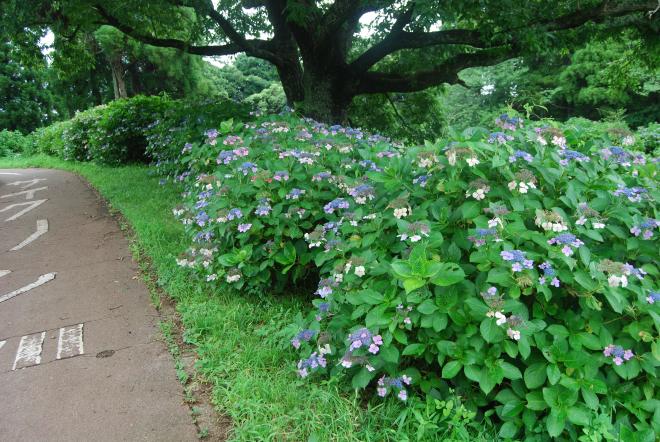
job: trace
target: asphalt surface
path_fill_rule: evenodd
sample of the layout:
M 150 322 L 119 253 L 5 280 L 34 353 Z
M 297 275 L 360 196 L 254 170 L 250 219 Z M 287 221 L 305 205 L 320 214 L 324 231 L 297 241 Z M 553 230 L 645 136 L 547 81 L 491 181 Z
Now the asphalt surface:
M 177 380 L 172 358 L 160 338 L 157 313 L 150 303 L 148 290 L 138 276 L 138 266 L 132 261 L 127 242 L 118 225 L 92 191 L 80 178 L 67 172 L 41 169 L 0 170 L 0 441 L 197 441 L 195 428 L 183 399 L 182 387 Z

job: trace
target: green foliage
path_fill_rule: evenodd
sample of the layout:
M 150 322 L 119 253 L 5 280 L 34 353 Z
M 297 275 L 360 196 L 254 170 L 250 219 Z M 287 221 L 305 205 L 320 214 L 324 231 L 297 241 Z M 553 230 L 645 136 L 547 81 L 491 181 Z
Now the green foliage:
M 47 90 L 47 86 L 45 73 L 46 65 L 36 47 L 32 46 L 27 49 L 10 42 L 0 39 L 0 130 L 6 129 L 28 133 L 40 126 L 49 122 L 53 118 L 51 93 Z
M 65 141 L 64 134 L 72 125 L 72 121 L 65 121 L 61 122 L 58 122 L 46 127 L 39 128 L 32 134 L 34 141 L 34 145 L 33 149 L 24 151 L 25 154 L 32 154 L 36 153 L 41 154 L 51 155 L 63 158 L 65 153 Z
M 617 130 L 592 134 L 587 124 L 563 125 L 551 122 L 523 129 L 521 119 L 502 115 L 497 122 L 504 132 L 473 128 L 453 133 L 451 139 L 402 149 L 361 131 L 283 117 L 258 120 L 237 133 L 229 123 L 200 143 L 190 146 L 181 161 L 190 169 L 178 178 L 187 182 L 186 202 L 175 210 L 190 236 L 192 247 L 178 259 L 179 265 L 193 268 L 201 281 L 221 290 L 240 289 L 249 292 L 284 292 L 320 278 L 312 302 L 316 309 L 285 330 L 293 345 L 304 353 L 297 370 L 303 378 L 321 372 L 356 389 L 407 400 L 411 387 L 419 395 L 444 398 L 453 390 L 464 399 L 464 407 L 498 423 L 500 438 L 595 440 L 626 436 L 623 428 L 634 428 L 643 439 L 658 434 L 656 380 L 658 363 L 658 251 L 657 164 L 647 160 L 633 136 Z
M 189 100 L 176 102 L 172 105 L 156 120 L 148 126 L 146 133 L 147 145 L 146 154 L 159 174 L 171 176 L 181 173 L 186 169 L 179 160 L 183 147 L 190 142 L 201 142 L 204 138 L 204 133 L 208 130 L 213 129 L 218 121 L 233 119 L 237 122 L 249 120 L 249 112 L 246 106 L 227 100 L 216 100 L 206 99 L 201 101 Z
M 19 153 L 30 148 L 32 144 L 32 137 L 23 135 L 21 132 L 16 131 L 0 130 L 0 157 L 8 156 L 14 154 Z

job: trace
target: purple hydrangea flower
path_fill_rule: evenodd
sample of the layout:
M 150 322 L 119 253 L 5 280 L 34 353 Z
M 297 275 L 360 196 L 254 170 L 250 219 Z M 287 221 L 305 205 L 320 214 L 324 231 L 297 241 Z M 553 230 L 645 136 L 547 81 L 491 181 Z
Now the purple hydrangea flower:
M 231 208 L 227 215 L 227 220 L 239 219 L 243 217 L 243 214 L 241 210 L 237 208 Z
M 530 154 L 524 151 L 520 150 L 516 150 L 509 158 L 509 162 L 512 163 L 516 162 L 518 159 L 522 159 L 530 164 L 533 160 L 533 156 Z
M 616 196 L 625 196 L 629 201 L 634 202 L 640 202 L 644 196 L 648 193 L 648 190 L 642 187 L 636 187 L 628 188 L 622 185 L 620 185 L 617 190 L 612 193 Z
M 324 212 L 328 214 L 332 214 L 335 210 L 342 209 L 348 209 L 349 207 L 349 202 L 342 198 L 337 198 L 324 206 Z
M 298 374 L 303 378 L 309 375 L 309 369 L 315 370 L 319 367 L 325 368 L 327 364 L 325 357 L 321 354 L 314 352 L 306 359 L 300 360 L 298 364 Z
M 291 341 L 292 345 L 297 349 L 299 349 L 302 341 L 307 342 L 315 336 L 317 332 L 315 330 L 307 329 L 298 333 Z
M 533 261 L 526 258 L 525 252 L 518 250 L 509 250 L 507 251 L 503 251 L 499 254 L 505 261 L 512 262 L 512 268 L 511 266 L 513 272 L 519 272 L 525 269 L 533 269 Z

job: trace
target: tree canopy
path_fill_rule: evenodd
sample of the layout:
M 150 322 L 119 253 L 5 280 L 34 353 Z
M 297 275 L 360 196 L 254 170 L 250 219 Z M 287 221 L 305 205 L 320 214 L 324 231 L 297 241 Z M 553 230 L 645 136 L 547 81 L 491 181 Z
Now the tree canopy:
M 596 33 L 634 27 L 651 36 L 657 31 L 657 21 L 652 11 L 658 6 L 655 0 L 604 1 L 600 0 L 564 0 L 551 3 L 537 0 L 509 1 L 496 0 L 439 2 L 435 0 L 336 0 L 332 1 L 298 0 L 185 0 L 118 1 L 66 0 L 59 2 L 43 0 L 8 0 L 3 11 L 3 23 L 17 31 L 26 27 L 50 26 L 56 33 L 70 37 L 83 30 L 108 25 L 139 41 L 153 46 L 173 48 L 193 54 L 212 56 L 242 53 L 269 61 L 275 66 L 290 104 L 297 104 L 304 113 L 323 120 L 345 120 L 347 107 L 357 95 L 390 92 L 412 92 L 443 84 L 460 82 L 459 72 L 470 67 L 494 65 L 508 59 L 536 54 L 543 48 L 554 47 L 566 51 L 578 47 Z M 375 18 L 366 30 L 364 16 Z

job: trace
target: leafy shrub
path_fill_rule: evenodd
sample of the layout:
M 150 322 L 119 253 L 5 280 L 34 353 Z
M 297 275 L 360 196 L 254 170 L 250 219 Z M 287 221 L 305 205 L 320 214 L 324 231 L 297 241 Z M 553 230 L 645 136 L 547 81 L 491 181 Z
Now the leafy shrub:
M 156 96 L 137 96 L 129 99 L 115 100 L 100 108 L 95 108 L 99 115 L 98 120 L 93 123 L 93 130 L 88 131 L 89 143 L 89 158 L 99 163 L 112 164 L 120 164 L 147 161 L 146 152 L 147 143 L 146 134 L 147 128 L 163 114 L 174 103 L 169 98 Z
M 207 100 L 202 102 L 184 101 L 178 101 L 174 103 L 156 120 L 149 125 L 146 132 L 147 136 L 146 154 L 153 163 L 159 174 L 172 176 L 182 172 L 179 157 L 185 144 L 191 142 L 201 142 L 204 138 L 204 132 L 213 128 L 216 122 L 231 119 L 245 121 L 249 119 L 249 113 L 246 107 L 230 101 L 223 101 Z
M 0 133 L 0 157 L 18 153 L 30 148 L 32 141 L 31 137 L 23 135 L 21 132 L 17 131 L 2 130 Z
M 89 161 L 93 159 L 90 145 L 99 138 L 99 134 L 98 124 L 104 111 L 107 106 L 100 106 L 81 112 L 77 113 L 75 117 L 69 121 L 67 127 L 62 133 L 63 147 L 60 152 L 60 156 L 66 160 L 85 161 Z
M 498 132 L 475 127 L 453 135 L 453 140 L 405 148 L 357 130 L 282 117 L 261 120 L 228 137 L 209 130 L 206 141 L 187 146 L 181 162 L 190 168 L 175 179 L 189 183 L 185 203 L 174 211 L 187 227 L 192 243 L 189 253 L 178 258 L 179 265 L 193 267 L 208 284 L 259 291 L 289 290 L 292 283 L 314 283 L 313 311 L 291 327 L 292 344 L 304 353 L 297 370 L 302 377 L 319 374 L 350 378 L 353 387 L 406 401 L 410 389 L 439 400 L 454 390 L 483 418 L 499 418 L 501 439 L 523 436 L 530 441 L 559 437 L 574 440 L 626 439 L 632 433 L 639 440 L 653 441 L 660 428 L 656 392 L 660 326 L 657 255 L 658 247 L 657 162 L 626 146 L 612 146 L 612 134 L 582 138 L 582 126 L 563 127 L 553 123 L 526 128 L 519 119 L 504 115 L 497 120 Z
M 37 153 L 62 157 L 65 149 L 64 133 L 71 125 L 71 120 L 68 121 L 58 122 L 46 127 L 36 129 L 32 134 L 34 141 L 33 152 L 25 152 L 28 153 Z

